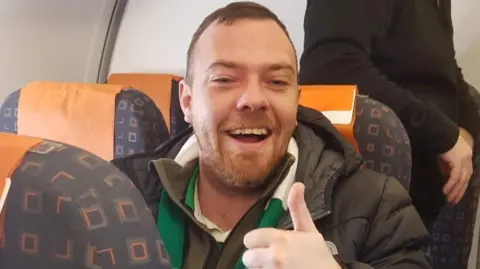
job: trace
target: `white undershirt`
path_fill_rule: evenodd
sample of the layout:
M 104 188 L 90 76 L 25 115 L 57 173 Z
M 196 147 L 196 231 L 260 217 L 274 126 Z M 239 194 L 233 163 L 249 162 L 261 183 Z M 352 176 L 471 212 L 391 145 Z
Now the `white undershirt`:
M 232 230 L 226 231 L 222 231 L 218 226 L 203 215 L 201 210 L 199 201 L 198 196 L 198 179 L 196 185 L 195 183 L 194 200 L 195 205 L 194 208 L 195 208 L 194 213 L 194 217 L 207 228 L 210 233 L 215 239 L 218 242 L 225 242 L 231 231 Z

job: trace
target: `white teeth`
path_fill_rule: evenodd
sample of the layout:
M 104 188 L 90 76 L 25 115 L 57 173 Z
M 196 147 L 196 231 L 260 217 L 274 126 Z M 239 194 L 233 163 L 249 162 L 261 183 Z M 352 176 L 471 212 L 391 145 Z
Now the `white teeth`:
M 230 132 L 233 135 L 252 135 L 250 134 L 257 135 L 267 135 L 268 133 L 267 129 L 263 128 L 246 128 L 244 129 L 236 129 Z

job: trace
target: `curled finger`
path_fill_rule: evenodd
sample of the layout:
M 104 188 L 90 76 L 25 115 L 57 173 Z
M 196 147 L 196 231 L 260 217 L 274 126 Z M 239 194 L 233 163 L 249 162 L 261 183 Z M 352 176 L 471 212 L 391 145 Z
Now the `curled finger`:
M 450 171 L 449 179 L 448 180 L 443 189 L 443 191 L 445 195 L 449 195 L 452 191 L 456 185 L 460 180 L 462 175 L 462 165 L 460 164 L 456 164 Z
M 461 175 L 459 179 L 451 190 L 447 195 L 448 202 L 456 204 L 457 203 L 456 201 L 460 198 L 460 200 L 463 195 L 462 191 L 465 189 L 465 185 L 468 184 L 468 169 L 465 168 L 467 167 L 462 167 Z
M 464 173 L 462 175 L 462 185 L 459 191 L 457 192 L 453 202 L 456 204 L 458 204 L 461 200 L 465 194 L 465 193 L 468 188 L 469 184 L 472 175 L 471 164 L 470 167 L 467 165 L 466 164 L 466 169 L 464 169 Z
M 242 261 L 245 266 L 250 269 L 251 268 L 264 268 L 266 264 L 269 264 L 270 257 L 270 252 L 268 248 L 252 248 L 254 249 L 249 249 L 245 251 L 242 257 Z
M 466 185 L 465 183 L 463 187 L 458 194 L 454 199 L 454 204 L 458 204 L 461 200 L 465 194 L 468 188 L 468 184 L 469 186 L 468 182 Z

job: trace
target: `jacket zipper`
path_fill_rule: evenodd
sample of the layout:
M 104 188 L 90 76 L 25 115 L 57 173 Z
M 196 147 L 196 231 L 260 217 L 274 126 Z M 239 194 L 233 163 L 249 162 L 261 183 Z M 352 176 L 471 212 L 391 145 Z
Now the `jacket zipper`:
M 228 236 L 223 245 L 223 247 L 218 253 L 218 257 L 217 257 L 213 260 L 212 259 L 212 252 L 210 248 L 207 258 L 206 266 L 207 265 L 209 266 L 205 267 L 205 266 L 202 268 L 206 268 L 211 269 L 216 268 L 217 265 L 219 260 L 218 258 L 219 257 L 221 256 L 225 248 L 230 240 L 231 236 Z M 242 222 L 244 220 L 245 216 L 249 214 L 261 201 L 261 199 L 259 199 L 242 217 L 237 224 Z M 235 231 L 238 227 L 238 225 L 235 225 L 233 229 L 231 230 L 230 235 L 233 235 Z M 211 238 L 214 240 L 213 236 Z

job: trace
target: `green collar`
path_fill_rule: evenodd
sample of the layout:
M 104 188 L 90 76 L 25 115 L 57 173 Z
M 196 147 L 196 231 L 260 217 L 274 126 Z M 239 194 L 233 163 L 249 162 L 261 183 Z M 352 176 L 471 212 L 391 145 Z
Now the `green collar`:
M 199 166 L 197 163 L 187 186 L 185 197 L 185 205 L 190 209 L 193 211 L 195 210 L 195 196 L 196 184 L 198 177 L 199 170 Z
M 186 238 L 185 231 L 185 227 L 186 218 L 185 214 L 175 203 L 169 196 L 165 189 L 162 189 L 160 201 L 158 209 L 157 227 L 164 244 L 173 268 L 182 268 L 183 264 L 185 240 Z M 285 212 L 282 206 L 282 201 L 275 198 L 269 200 L 268 205 L 258 223 L 256 228 L 273 227 L 277 227 L 281 218 Z M 199 170 L 199 165 L 197 164 L 191 176 L 185 191 L 185 197 L 184 204 L 194 212 L 195 206 L 195 191 Z M 235 269 L 244 269 L 245 267 L 240 256 L 235 266 Z M 288 172 L 289 165 L 283 168 Z M 283 175 L 279 175 L 279 180 L 283 179 Z

